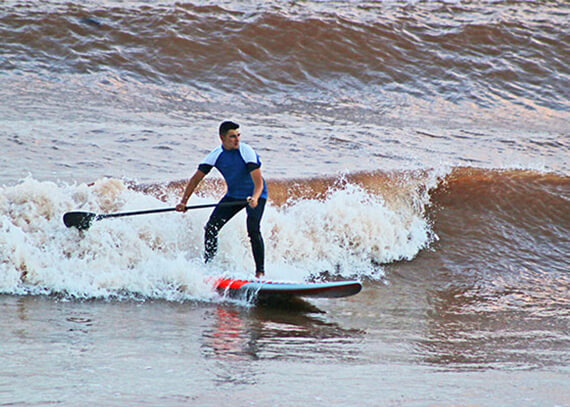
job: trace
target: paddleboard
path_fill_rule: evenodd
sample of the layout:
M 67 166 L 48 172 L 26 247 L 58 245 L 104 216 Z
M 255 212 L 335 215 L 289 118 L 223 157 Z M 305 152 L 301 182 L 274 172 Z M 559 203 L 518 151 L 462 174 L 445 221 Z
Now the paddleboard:
M 239 280 L 223 278 L 219 278 L 214 281 L 214 287 L 223 295 L 227 295 L 232 297 L 243 296 L 249 298 L 256 297 L 281 297 L 285 296 L 298 297 L 340 298 L 354 295 L 360 292 L 362 288 L 362 284 L 358 281 L 344 281 L 312 283 L 283 282 L 259 280 Z

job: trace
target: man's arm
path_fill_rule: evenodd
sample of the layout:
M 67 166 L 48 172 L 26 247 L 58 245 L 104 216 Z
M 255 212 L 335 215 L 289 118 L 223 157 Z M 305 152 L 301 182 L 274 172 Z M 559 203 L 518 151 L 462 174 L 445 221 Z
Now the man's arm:
M 198 185 L 201 181 L 206 175 L 205 173 L 198 169 L 190 179 L 187 184 L 182 198 L 180 202 L 176 207 L 176 210 L 180 212 L 186 212 L 186 205 L 190 197 Z
M 258 168 L 250 172 L 250 175 L 253 181 L 254 185 L 254 192 L 252 196 L 248 199 L 250 207 L 255 208 L 258 204 L 258 200 L 262 193 L 264 185 L 262 176 L 261 172 L 262 171 Z

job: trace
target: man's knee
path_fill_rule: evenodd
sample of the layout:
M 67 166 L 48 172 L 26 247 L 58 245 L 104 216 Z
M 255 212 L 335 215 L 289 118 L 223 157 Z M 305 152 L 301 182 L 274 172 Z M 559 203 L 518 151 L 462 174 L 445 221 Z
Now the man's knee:
M 204 246 L 205 250 L 204 257 L 206 263 L 210 261 L 217 253 L 218 241 L 218 233 L 221 227 L 219 223 L 214 219 L 210 219 L 204 228 L 205 232 L 204 237 Z
M 221 219 L 215 218 L 210 218 L 204 228 L 206 236 L 210 236 L 215 237 L 217 236 L 220 229 L 221 229 L 225 222 Z

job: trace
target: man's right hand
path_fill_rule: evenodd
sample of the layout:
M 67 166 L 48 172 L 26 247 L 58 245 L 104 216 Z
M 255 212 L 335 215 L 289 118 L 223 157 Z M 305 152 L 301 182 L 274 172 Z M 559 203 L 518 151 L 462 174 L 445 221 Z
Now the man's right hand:
M 176 211 L 181 212 L 186 212 L 186 203 L 179 203 L 176 207 Z

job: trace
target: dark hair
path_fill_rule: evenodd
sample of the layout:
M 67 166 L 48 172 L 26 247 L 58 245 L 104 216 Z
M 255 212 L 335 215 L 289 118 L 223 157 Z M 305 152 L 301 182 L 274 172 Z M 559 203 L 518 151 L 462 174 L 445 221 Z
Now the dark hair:
M 240 125 L 236 123 L 231 121 L 225 121 L 220 124 L 219 131 L 219 135 L 221 136 L 225 136 L 228 131 L 231 130 L 238 129 Z

